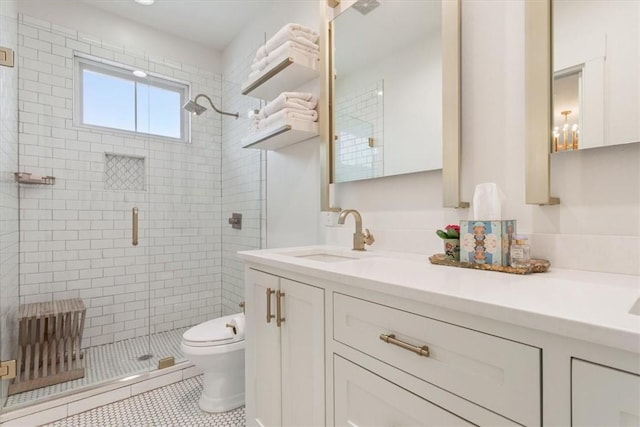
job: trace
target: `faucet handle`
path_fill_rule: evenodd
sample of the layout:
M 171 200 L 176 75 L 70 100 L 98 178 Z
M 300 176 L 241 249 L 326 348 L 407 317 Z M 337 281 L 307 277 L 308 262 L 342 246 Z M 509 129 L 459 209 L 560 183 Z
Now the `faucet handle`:
M 375 238 L 373 234 L 368 230 L 370 229 L 365 229 L 364 233 L 363 234 L 363 239 L 364 243 L 368 245 L 372 245 L 375 241 Z

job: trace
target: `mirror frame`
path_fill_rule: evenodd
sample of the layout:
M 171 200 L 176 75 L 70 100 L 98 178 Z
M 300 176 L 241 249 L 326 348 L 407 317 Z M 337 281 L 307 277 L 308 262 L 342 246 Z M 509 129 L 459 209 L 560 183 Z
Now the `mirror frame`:
M 525 113 L 526 117 L 525 168 L 525 203 L 539 205 L 554 205 L 560 203 L 560 198 L 550 196 L 550 185 L 551 181 L 550 166 L 551 152 L 550 148 L 552 121 L 552 31 L 551 0 L 525 0 Z
M 443 153 L 442 176 L 443 208 L 467 208 L 469 203 L 461 201 L 460 182 L 461 158 L 461 92 L 460 88 L 461 74 L 460 62 L 461 42 L 460 8 L 461 0 L 442 1 L 442 42 L 443 50 L 442 97 Z M 332 106 L 334 95 L 334 85 L 333 24 L 328 8 L 335 8 L 343 10 L 352 5 L 353 1 L 346 5 L 337 0 L 327 0 L 326 5 L 321 1 L 321 26 L 320 48 L 325 54 L 321 56 L 321 90 L 319 106 L 319 115 L 321 138 L 320 146 L 321 172 L 321 211 L 337 211 L 341 209 L 330 206 L 330 185 L 334 183 L 333 176 L 333 143 L 335 138 L 334 117 L 335 112 Z

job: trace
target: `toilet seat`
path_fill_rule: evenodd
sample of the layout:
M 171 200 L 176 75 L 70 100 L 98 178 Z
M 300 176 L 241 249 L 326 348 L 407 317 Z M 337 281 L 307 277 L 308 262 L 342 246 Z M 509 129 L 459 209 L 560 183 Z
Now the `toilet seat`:
M 244 341 L 244 334 L 235 335 L 230 327 L 225 326 L 235 316 L 227 316 L 210 320 L 195 326 L 186 331 L 183 335 L 183 344 L 194 347 L 208 347 L 225 345 L 241 341 Z

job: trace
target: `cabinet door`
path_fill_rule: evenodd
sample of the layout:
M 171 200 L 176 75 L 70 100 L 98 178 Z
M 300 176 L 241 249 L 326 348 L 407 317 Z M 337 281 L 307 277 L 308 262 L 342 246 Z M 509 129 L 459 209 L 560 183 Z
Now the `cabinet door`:
M 620 426 L 628 427 L 633 426 L 640 426 L 640 376 L 595 364 L 576 359 L 572 360 L 572 426 L 605 426 L 609 427 Z
M 267 296 L 267 287 L 274 291 L 279 287 L 279 277 L 253 270 L 247 270 L 245 281 L 246 313 L 245 357 L 246 365 L 246 421 L 248 426 L 281 426 L 281 397 L 280 328 L 276 327 L 275 318 L 267 324 L 267 298 L 271 299 L 271 313 L 275 314 L 275 295 Z
M 389 426 L 469 426 L 475 425 L 423 399 L 371 372 L 339 356 L 334 355 L 334 409 L 335 413 L 334 420 L 336 426 L 362 427 Z
M 304 426 L 325 426 L 325 402 L 324 371 L 325 367 L 324 324 L 324 290 L 319 288 L 285 279 L 281 279 L 280 288 L 284 295 L 281 301 L 281 314 L 285 319 L 281 326 L 282 394 L 282 425 L 295 427 Z

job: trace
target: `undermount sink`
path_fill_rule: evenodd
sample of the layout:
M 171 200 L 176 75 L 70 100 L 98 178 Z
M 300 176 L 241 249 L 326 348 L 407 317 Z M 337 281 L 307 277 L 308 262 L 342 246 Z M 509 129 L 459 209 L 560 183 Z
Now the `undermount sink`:
M 325 253 L 317 253 L 319 254 L 301 255 L 297 255 L 296 258 L 302 258 L 317 261 L 328 262 L 332 263 L 333 262 L 338 262 L 351 260 L 358 259 L 357 257 L 350 257 L 338 255 L 329 254 Z
M 284 252 L 280 254 L 308 260 L 330 263 L 356 260 L 365 256 L 365 253 L 357 252 L 355 251 L 351 252 L 347 250 L 310 249 L 293 252 Z
M 640 317 L 640 299 L 639 297 L 629 311 L 630 314 L 639 315 Z

